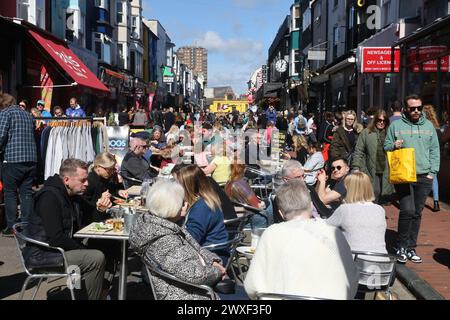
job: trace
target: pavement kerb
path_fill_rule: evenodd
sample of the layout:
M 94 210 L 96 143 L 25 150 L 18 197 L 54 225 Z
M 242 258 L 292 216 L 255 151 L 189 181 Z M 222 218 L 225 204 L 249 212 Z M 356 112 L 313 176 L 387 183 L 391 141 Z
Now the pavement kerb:
M 442 296 L 432 287 L 425 281 L 419 277 L 416 273 L 407 267 L 406 265 L 397 263 L 396 268 L 397 277 L 402 284 L 419 300 L 444 300 L 446 299 Z

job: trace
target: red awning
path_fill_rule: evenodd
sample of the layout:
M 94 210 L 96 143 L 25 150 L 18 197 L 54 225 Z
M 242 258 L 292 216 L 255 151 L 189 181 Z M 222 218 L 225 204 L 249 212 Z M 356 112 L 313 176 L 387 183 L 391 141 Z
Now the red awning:
M 105 92 L 109 92 L 109 89 L 93 74 L 73 52 L 73 51 L 64 44 L 57 43 L 48 37 L 43 36 L 32 30 L 27 30 L 31 35 L 45 50 L 64 70 L 77 84 L 97 90 Z

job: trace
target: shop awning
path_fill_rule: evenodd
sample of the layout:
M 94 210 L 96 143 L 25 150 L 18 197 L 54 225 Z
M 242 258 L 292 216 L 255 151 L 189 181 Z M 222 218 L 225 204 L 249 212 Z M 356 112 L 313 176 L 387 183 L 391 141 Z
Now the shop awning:
M 128 78 L 123 75 L 119 73 L 114 71 L 107 68 L 104 68 L 104 69 L 106 73 L 107 74 L 111 76 L 115 77 L 122 80 L 128 80 Z
M 109 92 L 109 89 L 93 74 L 73 52 L 72 50 L 62 43 L 58 43 L 49 37 L 40 34 L 32 30 L 28 30 L 28 32 L 50 56 L 72 79 L 75 82 L 79 85 L 103 92 Z

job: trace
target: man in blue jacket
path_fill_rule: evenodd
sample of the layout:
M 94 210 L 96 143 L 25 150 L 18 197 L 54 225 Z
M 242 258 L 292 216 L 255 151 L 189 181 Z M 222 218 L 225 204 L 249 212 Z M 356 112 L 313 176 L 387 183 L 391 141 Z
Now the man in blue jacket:
M 86 113 L 85 112 L 77 102 L 77 99 L 73 97 L 73 98 L 70 99 L 70 107 L 66 109 L 66 115 L 69 117 L 86 117 Z
M 397 245 L 398 262 L 402 263 L 406 263 L 408 259 L 415 263 L 421 263 L 422 259 L 416 254 L 417 239 L 420 227 L 422 211 L 424 207 L 426 199 L 432 188 L 432 183 L 434 179 L 439 171 L 440 163 L 440 152 L 439 143 L 436 131 L 431 122 L 426 119 L 422 111 L 423 107 L 421 98 L 417 95 L 411 95 L 405 98 L 404 112 L 401 119 L 392 123 L 388 130 L 384 146 L 385 151 L 391 151 L 403 148 L 415 148 L 417 182 L 413 183 L 400 184 L 396 184 L 395 188 L 400 200 L 400 209 L 398 226 Z

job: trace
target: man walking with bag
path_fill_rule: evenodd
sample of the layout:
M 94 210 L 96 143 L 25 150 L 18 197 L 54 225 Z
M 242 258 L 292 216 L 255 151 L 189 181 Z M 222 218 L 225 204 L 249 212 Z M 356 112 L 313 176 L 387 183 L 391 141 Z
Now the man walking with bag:
M 406 263 L 408 259 L 415 263 L 421 263 L 422 259 L 416 254 L 417 239 L 420 227 L 422 211 L 424 207 L 426 199 L 432 188 L 433 179 L 439 171 L 440 161 L 440 154 L 439 143 L 436 132 L 431 122 L 426 119 L 422 112 L 423 107 L 421 98 L 417 95 L 411 95 L 405 98 L 404 112 L 401 119 L 392 123 L 388 130 L 384 146 L 385 151 L 391 151 L 406 148 L 413 148 L 415 151 L 417 181 L 412 183 L 395 184 L 395 189 L 400 201 L 400 209 L 398 225 L 397 246 L 397 260 L 402 263 Z

